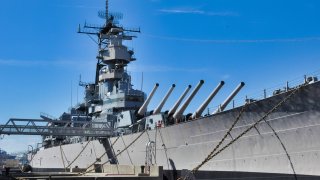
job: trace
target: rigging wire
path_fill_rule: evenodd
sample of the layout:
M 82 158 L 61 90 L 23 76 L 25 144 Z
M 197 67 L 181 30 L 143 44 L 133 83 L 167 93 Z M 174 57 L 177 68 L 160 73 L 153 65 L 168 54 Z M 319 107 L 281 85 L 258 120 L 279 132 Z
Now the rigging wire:
M 91 141 L 90 139 L 78 154 L 71 162 L 71 164 L 70 162 L 66 168 L 70 167 L 80 156 L 82 153 L 84 151 Z
M 266 118 L 272 113 L 285 103 L 287 101 L 295 94 L 300 90 L 307 85 L 307 83 L 302 85 L 301 85 L 295 89 L 287 96 L 269 111 L 262 117 L 251 126 L 244 131 L 239 135 L 228 143 L 228 144 L 223 147 L 218 151 L 214 153 L 209 153 L 213 155 L 211 155 L 206 158 L 201 164 L 196 167 L 186 175 L 183 179 L 188 179 L 191 173 L 193 174 L 197 171 L 205 164 L 213 158 L 219 154 L 239 139 L 246 134 L 257 125 L 263 121 L 266 121 Z M 289 159 L 289 161 L 291 161 L 290 156 L 287 155 Z M 295 172 L 293 168 L 294 174 Z M 296 179 L 296 174 L 295 177 Z M 179 179 L 181 179 L 180 177 Z M 292 165 L 293 167 L 293 164 Z
M 96 158 L 98 157 L 96 152 L 94 144 L 92 142 L 91 146 L 92 144 L 93 151 Z
M 126 145 L 125 143 L 122 135 L 120 135 L 121 138 L 125 148 L 130 161 L 133 166 L 133 162 L 130 155 Z
M 162 134 L 160 128 L 159 130 L 159 134 L 162 142 L 162 146 L 163 146 L 166 158 L 167 162 L 168 169 L 170 169 L 169 163 L 169 159 L 167 153 L 167 149 L 165 144 L 163 140 Z
M 148 131 L 145 132 L 147 133 L 147 137 L 148 137 L 148 142 L 152 142 L 149 134 Z M 152 155 L 153 155 L 153 157 L 157 157 L 155 156 L 155 152 L 154 151 L 152 151 Z M 156 146 L 155 146 L 156 147 Z M 156 148 L 155 148 L 156 149 Z
M 155 142 L 154 140 L 155 144 L 155 150 L 154 154 L 155 160 L 155 164 L 157 164 L 157 157 L 156 159 L 157 151 L 157 138 L 158 128 L 156 128 L 155 133 Z
M 112 146 L 117 142 L 120 137 L 119 135 L 115 141 L 114 141 L 110 147 L 111 148 L 109 148 L 100 156 L 98 157 L 100 158 L 98 158 L 86 168 L 86 170 L 90 167 L 92 166 L 97 162 L 105 155 L 107 154 L 107 151 L 111 150 Z M 96 169 L 95 167 L 94 171 Z
M 66 168 L 63 156 L 62 147 L 60 142 L 60 150 L 61 158 L 65 172 L 67 171 Z
M 98 45 L 100 44 L 89 34 L 87 34 L 90 39 Z
M 224 136 L 213 150 L 213 151 L 210 152 L 208 156 L 207 156 L 203 162 L 193 169 L 193 171 L 197 171 L 202 165 L 208 161 L 208 160 L 216 151 L 230 134 L 230 133 L 240 119 L 243 113 L 247 107 L 248 103 L 246 103 L 242 108 L 238 115 L 236 119 L 233 123 L 229 129 L 225 134 Z
M 301 82 L 303 79 L 304 81 L 306 76 L 307 77 L 312 76 L 320 76 L 320 69 L 318 69 L 316 70 L 305 74 L 305 77 L 302 77 L 304 76 L 297 76 L 285 82 L 274 84 L 263 89 L 256 91 L 251 92 L 245 96 L 248 97 L 255 99 L 263 99 L 267 98 L 270 93 L 271 90 L 282 89 L 286 82 L 292 85 L 297 85 L 297 82 Z M 237 98 L 233 100 L 236 104 L 235 106 L 237 107 L 241 106 L 239 104 L 241 103 L 238 103 L 244 99 L 242 98 Z M 209 109 L 215 109 L 220 106 L 218 105 L 214 105 L 208 108 Z
M 270 128 L 271 129 L 278 140 L 282 147 L 285 152 L 290 164 L 291 168 L 292 169 L 295 180 L 297 180 L 298 179 L 296 173 L 293 163 L 289 154 L 283 142 L 276 131 L 275 130 L 271 125 L 269 122 L 264 119 L 264 121 Z
M 274 135 L 275 135 L 282 147 L 285 152 L 291 167 L 295 180 L 299 179 L 297 177 L 297 176 L 293 163 L 291 159 L 291 157 L 287 150 L 287 149 L 280 137 L 273 127 L 271 126 L 270 122 L 265 119 L 264 120 L 264 121 L 272 131 Z
M 137 141 L 147 130 L 144 130 L 124 149 L 119 152 L 119 153 L 114 156 L 117 157 L 120 155 L 127 149 Z M 96 170 L 98 167 L 94 167 L 94 168 L 88 171 L 89 168 L 93 165 L 94 165 L 95 161 L 94 163 L 87 167 L 83 173 L 82 173 L 83 175 L 87 173 L 89 173 Z M 99 167 L 101 167 L 106 164 L 110 162 L 111 161 L 110 159 L 105 162 L 101 164 L 100 165 Z

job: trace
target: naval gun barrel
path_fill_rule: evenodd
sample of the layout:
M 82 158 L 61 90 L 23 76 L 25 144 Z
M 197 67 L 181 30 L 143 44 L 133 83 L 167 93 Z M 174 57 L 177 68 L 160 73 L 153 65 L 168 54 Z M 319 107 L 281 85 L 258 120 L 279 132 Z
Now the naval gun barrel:
M 154 111 L 153 114 L 157 114 L 160 113 L 165 103 L 171 94 L 175 87 L 175 84 L 172 84 L 171 88 L 169 90 L 162 100 L 160 104 L 158 106 Z
M 156 83 L 153 89 L 150 94 L 146 100 L 140 108 L 137 114 L 141 116 L 143 116 L 147 110 L 147 107 L 151 100 L 159 85 L 160 84 Z
M 181 107 L 181 108 L 176 111 L 173 116 L 174 119 L 180 119 L 183 113 L 190 103 L 193 98 L 201 87 L 203 85 L 204 81 L 202 80 L 200 80 L 200 81 L 193 91 L 190 95 L 186 100 L 184 103 Z
M 241 82 L 237 87 L 229 96 L 218 108 L 213 114 L 215 114 L 219 112 L 222 112 L 227 106 L 231 101 L 239 92 L 244 86 L 246 84 L 243 82 Z
M 197 110 L 193 113 L 192 118 L 193 119 L 200 117 L 203 112 L 205 109 L 216 95 L 218 93 L 225 83 L 224 81 L 221 81 L 218 85 L 211 93 L 208 97 Z
M 184 98 L 187 94 L 191 88 L 193 86 L 189 85 L 188 86 L 183 93 L 179 98 L 172 108 L 170 110 L 168 113 L 168 115 L 173 115 L 176 111 L 179 106 Z

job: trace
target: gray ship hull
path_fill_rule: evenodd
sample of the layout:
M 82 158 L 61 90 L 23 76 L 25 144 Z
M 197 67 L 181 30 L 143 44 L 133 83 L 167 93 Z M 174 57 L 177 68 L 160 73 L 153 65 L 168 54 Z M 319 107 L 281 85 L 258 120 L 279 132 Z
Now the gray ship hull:
M 238 115 L 242 107 L 240 107 L 214 115 L 211 115 L 203 118 L 145 132 L 134 144 L 116 158 L 119 164 L 124 164 L 145 165 L 146 147 L 147 142 L 152 141 L 156 142 L 156 164 L 164 167 L 165 170 L 173 170 L 192 169 L 201 163 L 217 144 L 225 134 Z M 320 176 L 320 83 L 318 82 L 302 88 L 296 94 L 270 115 L 267 119 L 270 124 L 276 131 L 290 156 L 295 172 L 300 175 Z M 226 172 L 235 173 L 260 174 L 276 174 L 273 176 L 287 175 L 292 178 L 293 171 L 287 156 L 279 141 L 268 125 L 262 122 L 225 150 L 201 167 L 201 172 L 222 172 L 221 177 Z M 94 162 L 106 151 L 106 147 L 96 139 L 85 146 L 87 142 L 65 145 L 39 150 L 33 157 L 30 164 L 35 169 L 60 169 L 65 167 L 77 157 L 70 167 L 86 168 Z M 225 145 L 258 120 L 289 94 L 290 92 L 280 94 L 252 103 L 248 105 L 236 126 L 231 132 L 223 145 Z M 111 143 L 114 143 L 113 148 L 114 155 L 119 153 L 131 143 L 140 133 L 125 135 L 119 138 L 115 137 L 111 138 Z M 109 152 L 109 157 L 103 156 L 97 164 L 105 162 L 111 157 Z M 86 147 L 79 156 L 79 152 L 86 146 Z

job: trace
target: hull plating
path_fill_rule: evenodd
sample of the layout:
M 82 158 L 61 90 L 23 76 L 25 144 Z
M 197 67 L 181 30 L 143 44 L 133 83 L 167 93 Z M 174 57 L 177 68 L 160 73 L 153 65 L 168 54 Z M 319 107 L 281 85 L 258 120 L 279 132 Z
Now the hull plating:
M 136 142 L 116 158 L 119 164 L 128 164 L 145 165 L 146 147 L 147 142 L 152 141 L 156 142 L 156 163 L 168 170 L 192 169 L 196 166 L 201 163 L 217 144 L 237 117 L 242 106 L 225 112 L 195 120 L 145 132 Z M 297 174 L 313 175 L 320 176 L 320 83 L 314 83 L 303 88 L 281 107 L 267 118 L 271 125 L 276 131 L 291 157 L 292 163 Z M 292 174 L 293 172 L 286 154 L 279 141 L 266 123 L 262 122 L 235 143 L 214 158 L 202 167 L 201 170 L 206 171 L 231 171 L 248 172 L 271 173 Z M 32 159 L 31 164 L 34 168 L 63 168 L 72 162 L 86 144 L 87 142 L 65 145 L 41 150 L 36 153 Z M 226 144 L 259 119 L 291 92 L 288 92 L 255 102 L 247 106 L 244 113 L 235 127 L 222 146 Z M 74 163 L 72 163 L 71 168 L 77 166 L 81 168 L 86 168 L 94 162 L 106 151 L 105 147 L 98 141 L 91 141 Z M 115 155 L 122 150 L 134 140 L 140 133 L 121 136 L 113 147 Z M 105 155 L 98 164 L 105 162 L 110 158 Z M 111 138 L 111 144 L 118 138 L 117 137 Z

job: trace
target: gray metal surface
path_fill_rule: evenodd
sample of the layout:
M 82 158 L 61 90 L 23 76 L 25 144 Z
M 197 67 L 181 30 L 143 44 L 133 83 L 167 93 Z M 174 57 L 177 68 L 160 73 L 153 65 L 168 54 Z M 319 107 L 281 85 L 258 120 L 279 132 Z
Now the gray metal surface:
M 154 111 L 153 114 L 157 114 L 160 113 L 164 105 L 171 94 L 175 87 L 175 84 L 173 84 L 168 91 L 160 103 Z
M 204 82 L 205 81 L 201 80 L 200 81 L 193 91 L 192 91 L 190 95 L 177 111 L 174 113 L 173 118 L 176 119 L 177 122 L 179 122 L 182 118 L 184 112 L 191 102 L 194 97 L 202 86 Z
M 224 84 L 224 81 L 221 81 L 216 88 L 212 91 L 208 97 L 194 113 L 193 112 L 192 119 L 193 119 L 201 117 L 202 114 L 205 109 L 209 104 L 215 96 L 220 90 Z
M 183 100 L 191 88 L 191 85 L 188 85 L 184 92 L 182 94 L 171 109 L 170 109 L 168 113 L 169 115 L 173 115 L 176 111 Z
M 51 135 L 56 136 L 78 136 L 99 137 L 105 137 L 113 135 L 113 129 L 106 124 L 101 122 L 83 121 L 63 121 L 43 119 L 11 119 L 4 125 L 0 125 L 0 134 L 11 135 L 38 135 L 47 136 Z M 94 125 L 99 125 L 103 128 L 94 128 Z
M 226 99 L 218 108 L 217 110 L 212 113 L 214 114 L 224 111 L 227 106 L 232 100 L 239 92 L 244 86 L 246 84 L 243 82 L 241 82 L 236 88 Z
M 150 102 L 153 97 L 154 94 L 159 86 L 159 85 L 157 82 L 156 84 L 152 90 L 150 94 L 146 100 L 140 108 L 137 114 L 141 115 L 142 116 L 144 115 L 147 110 L 147 108 Z
M 151 140 L 155 142 L 157 147 L 157 165 L 163 166 L 167 170 L 173 170 L 192 169 L 202 161 L 219 141 L 233 122 L 242 107 L 234 109 L 203 118 L 149 131 L 141 136 L 128 150 L 129 153 L 124 153 L 116 157 L 120 164 L 128 164 L 143 165 L 145 158 L 145 144 Z M 320 83 L 318 82 L 307 86 L 300 91 L 291 99 L 282 106 L 267 119 L 283 141 L 290 155 L 297 174 L 320 176 L 320 106 L 319 102 L 320 96 Z M 264 123 L 260 123 L 258 126 L 243 137 L 236 143 L 201 168 L 201 171 L 251 172 L 252 173 L 277 173 L 291 175 L 292 171 L 285 153 L 280 144 L 269 127 Z M 252 103 L 247 107 L 239 122 L 228 138 L 226 143 L 239 134 L 285 97 L 288 93 L 284 93 L 263 100 Z M 38 168 L 51 168 L 62 167 L 61 159 L 58 146 L 38 151 L 31 163 L 32 166 Z M 97 141 L 93 141 L 88 149 L 85 150 L 81 158 L 78 159 L 74 165 L 81 167 L 85 167 L 89 164 L 95 161 L 96 157 L 103 154 L 105 150 L 101 144 Z M 119 141 L 114 144 L 113 148 L 116 153 L 125 148 L 125 144 L 128 144 L 140 134 L 135 132 L 135 134 L 123 136 L 124 143 Z M 82 144 L 70 144 L 63 146 L 64 153 L 68 155 L 69 162 L 75 157 L 74 153 L 75 149 L 81 150 Z M 100 160 L 103 162 L 109 159 L 105 156 Z M 110 142 L 114 142 L 117 138 L 113 137 Z M 96 154 L 92 153 L 93 149 Z
M 227 105 L 238 92 L 244 84 L 243 82 L 226 100 L 215 114 L 197 118 L 188 122 L 188 115 L 184 115 L 185 110 L 199 89 L 203 82 L 199 84 L 180 108 L 180 104 L 188 92 L 191 86 L 188 87 L 173 107 L 168 113 L 162 112 L 154 115 L 146 109 L 158 85 L 153 90 L 146 101 L 144 92 L 132 88 L 131 77 L 126 71 L 126 66 L 135 60 L 134 53 L 122 43 L 126 40 L 132 40 L 134 36 L 127 33 L 139 31 L 125 29 L 117 23 L 117 17 L 110 15 L 107 8 L 103 16 L 106 23 L 102 26 L 95 27 L 87 25 L 83 26 L 93 31 L 78 31 L 82 33 L 98 35 L 98 50 L 95 83 L 78 83 L 85 87 L 85 99 L 73 112 L 63 114 L 58 122 L 57 126 L 52 126 L 46 121 L 41 121 L 47 125 L 34 125 L 38 120 L 26 120 L 24 124 L 16 124 L 14 120 L 1 127 L 1 133 L 8 133 L 52 135 L 43 139 L 46 145 L 38 149 L 35 153 L 29 154 L 30 164 L 34 169 L 57 169 L 98 167 L 107 163 L 131 164 L 140 166 L 146 164 L 146 144 L 154 141 L 155 149 L 154 162 L 165 169 L 174 172 L 185 169 L 191 170 L 202 162 L 226 134 L 227 138 L 222 147 L 254 124 L 262 117 L 290 94 L 291 89 L 279 90 L 271 97 L 256 101 L 250 101 L 248 105 L 224 111 Z M 266 120 L 269 124 L 262 122 L 234 143 L 201 167 L 200 172 L 228 172 L 232 174 L 228 177 L 235 178 L 242 173 L 254 175 L 263 174 L 262 177 L 270 177 L 270 173 L 285 175 L 292 175 L 293 173 L 288 157 L 283 147 L 287 150 L 296 173 L 301 175 L 320 176 L 320 83 L 314 79 L 306 80 L 301 89 L 282 105 L 270 114 Z M 80 114 L 82 119 L 92 120 L 91 124 L 87 125 L 74 126 L 76 118 Z M 245 108 L 238 122 L 228 135 L 227 131 L 237 118 L 242 108 Z M 110 136 L 110 139 L 104 139 L 92 138 L 88 140 L 83 136 Z M 174 124 L 172 116 L 180 120 Z M 51 134 L 62 136 L 57 138 Z M 203 110 L 206 103 L 199 110 Z M 278 139 L 272 129 L 277 133 Z M 239 173 L 233 175 L 234 171 Z M 115 131 L 111 131 L 114 127 Z

